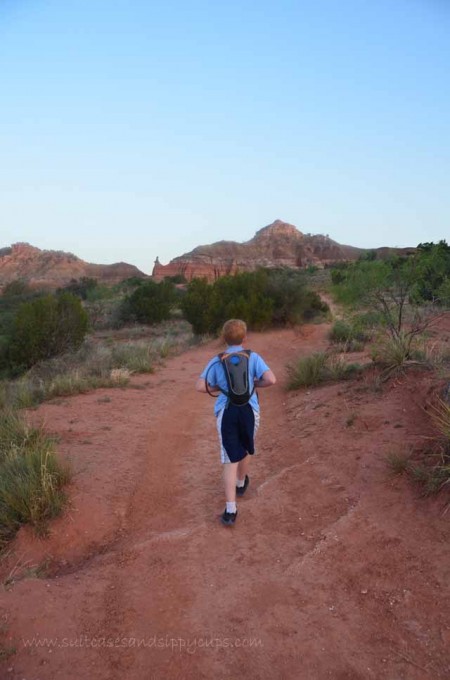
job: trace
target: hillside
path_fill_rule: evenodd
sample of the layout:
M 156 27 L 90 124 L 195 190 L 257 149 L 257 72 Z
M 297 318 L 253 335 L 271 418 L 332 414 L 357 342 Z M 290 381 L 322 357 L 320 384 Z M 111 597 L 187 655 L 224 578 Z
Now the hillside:
M 73 279 L 79 279 L 83 277 L 95 278 L 103 283 L 111 285 L 133 276 L 143 277 L 147 276 L 135 266 L 122 262 L 109 265 L 95 264 L 88 263 L 70 253 L 50 250 L 42 250 L 25 243 L 17 243 L 7 248 L 0 249 L 0 289 L 13 280 L 22 279 L 34 288 L 44 288 L 53 289 L 67 284 Z
M 338 262 L 357 259 L 365 250 L 341 244 L 324 235 L 304 234 L 293 225 L 277 220 L 271 224 L 257 231 L 254 237 L 246 242 L 222 241 L 208 245 L 199 246 L 190 252 L 175 258 L 167 265 L 162 265 L 157 258 L 152 275 L 155 280 L 160 281 L 166 276 L 183 276 L 188 280 L 197 277 L 205 277 L 211 282 L 223 275 L 236 273 L 240 271 L 251 271 L 259 267 L 280 267 L 303 268 L 311 265 L 322 267 Z

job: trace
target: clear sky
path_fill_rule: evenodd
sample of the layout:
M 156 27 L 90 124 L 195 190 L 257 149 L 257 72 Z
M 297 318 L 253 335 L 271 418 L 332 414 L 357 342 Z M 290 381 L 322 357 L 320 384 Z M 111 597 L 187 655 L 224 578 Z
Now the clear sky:
M 420 241 L 450 238 L 450 0 L 188 0 L 0 0 L 0 247 L 22 240 L 41 248 L 70 251 L 91 262 L 108 263 L 124 260 L 150 273 L 156 254 L 163 263 L 197 245 L 224 239 L 247 241 L 258 229 L 279 218 L 296 225 L 302 232 L 325 233 L 339 242 L 363 247 L 416 245 Z

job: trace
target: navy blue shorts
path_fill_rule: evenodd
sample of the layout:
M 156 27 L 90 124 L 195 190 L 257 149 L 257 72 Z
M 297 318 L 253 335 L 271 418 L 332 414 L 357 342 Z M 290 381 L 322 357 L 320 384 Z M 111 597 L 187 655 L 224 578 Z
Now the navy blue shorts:
M 222 463 L 233 463 L 238 462 L 244 458 L 248 454 L 255 453 L 254 438 L 259 425 L 259 412 L 255 410 L 248 404 L 241 406 L 230 404 L 220 411 L 217 416 L 217 426 L 221 448 L 221 457 Z

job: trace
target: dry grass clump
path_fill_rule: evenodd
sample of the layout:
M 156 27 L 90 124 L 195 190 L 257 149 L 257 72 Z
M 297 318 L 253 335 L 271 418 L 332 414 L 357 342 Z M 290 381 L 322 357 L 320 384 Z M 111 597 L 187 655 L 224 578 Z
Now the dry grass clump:
M 326 382 L 343 380 L 351 377 L 362 369 L 358 364 L 348 364 L 340 357 L 321 352 L 317 352 L 307 357 L 302 358 L 293 363 L 288 366 L 288 389 L 296 389 L 313 386 Z
M 435 428 L 435 435 L 426 438 L 426 445 L 413 456 L 394 453 L 387 456 L 387 461 L 393 472 L 399 474 L 406 472 L 421 486 L 424 495 L 430 495 L 449 487 L 450 481 L 450 403 L 440 398 L 430 407 L 430 415 Z
M 33 428 L 27 425 L 16 411 L 2 410 L 0 414 L 0 551 L 23 524 L 32 524 L 39 533 L 46 532 L 47 521 L 61 512 L 66 499 L 62 488 L 70 479 L 70 471 L 68 465 L 60 462 L 54 452 L 54 444 L 42 428 Z

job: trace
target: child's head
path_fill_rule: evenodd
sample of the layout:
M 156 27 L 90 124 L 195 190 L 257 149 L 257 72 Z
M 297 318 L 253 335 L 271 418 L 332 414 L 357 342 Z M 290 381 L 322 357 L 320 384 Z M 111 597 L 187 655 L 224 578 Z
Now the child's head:
M 222 331 L 222 336 L 228 345 L 240 345 L 243 341 L 246 336 L 247 331 L 247 327 L 245 322 L 241 320 L 237 319 L 229 319 L 224 325 Z

